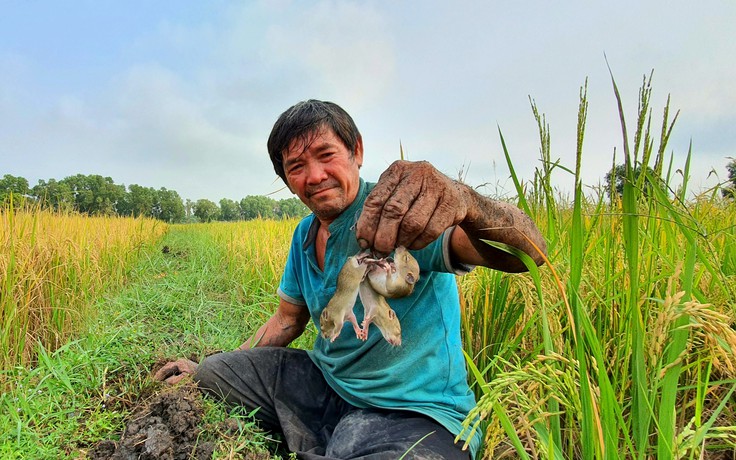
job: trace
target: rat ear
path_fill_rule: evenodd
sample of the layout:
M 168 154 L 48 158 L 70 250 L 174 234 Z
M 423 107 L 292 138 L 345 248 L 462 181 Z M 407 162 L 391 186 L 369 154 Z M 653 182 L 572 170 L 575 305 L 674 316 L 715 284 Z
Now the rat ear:
M 414 274 L 411 272 L 409 272 L 406 276 L 406 282 L 411 285 L 415 284 L 416 280 Z

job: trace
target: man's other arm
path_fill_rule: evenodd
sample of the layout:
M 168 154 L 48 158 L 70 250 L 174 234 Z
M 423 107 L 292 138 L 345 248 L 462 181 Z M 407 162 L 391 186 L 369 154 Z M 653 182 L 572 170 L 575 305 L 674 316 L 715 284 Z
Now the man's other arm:
M 276 311 L 265 324 L 261 326 L 254 336 L 237 348 L 243 350 L 259 346 L 276 346 L 285 347 L 302 334 L 310 318 L 309 313 L 306 307 L 293 304 L 281 299 Z M 185 358 L 181 358 L 164 365 L 154 376 L 154 380 L 165 382 L 169 384 L 174 384 L 186 377 L 192 376 L 197 372 L 198 363 Z
M 258 330 L 253 336 L 237 348 L 243 350 L 260 346 L 268 346 L 285 347 L 298 337 L 303 333 L 310 319 L 309 311 L 306 306 L 302 306 L 291 303 L 281 298 L 279 305 L 276 311 Z

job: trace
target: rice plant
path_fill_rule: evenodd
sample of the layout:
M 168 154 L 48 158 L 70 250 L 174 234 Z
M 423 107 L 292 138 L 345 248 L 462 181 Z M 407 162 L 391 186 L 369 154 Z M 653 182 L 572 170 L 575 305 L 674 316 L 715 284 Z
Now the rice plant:
M 16 209 L 11 202 L 0 210 L 0 358 L 0 369 L 7 369 L 19 364 L 30 364 L 37 358 L 36 349 L 39 344 L 47 350 L 53 350 L 63 345 L 85 320 L 95 313 L 88 308 L 92 299 L 107 288 L 120 285 L 143 246 L 156 240 L 166 229 L 165 225 L 153 220 L 110 217 L 89 217 L 67 213 L 47 211 L 33 205 Z
M 509 454 L 523 458 L 643 459 L 648 458 L 706 458 L 713 453 L 736 452 L 736 412 L 731 400 L 736 386 L 736 280 L 733 269 L 735 205 L 720 198 L 717 189 L 688 200 L 687 177 L 692 151 L 681 169 L 682 183 L 675 189 L 672 160 L 666 156 L 667 143 L 677 116 L 670 117 L 669 101 L 662 111 L 660 130 L 652 128 L 651 74 L 641 86 L 635 131 L 631 140 L 615 81 L 623 139 L 625 177 L 622 195 L 600 188 L 591 195 L 584 194 L 580 176 L 587 109 L 587 83 L 580 92 L 576 165 L 568 169 L 551 160 L 548 125 L 532 100 L 532 109 L 540 131 L 542 164 L 529 184 L 518 180 L 502 135 L 501 141 L 517 192 L 519 205 L 537 221 L 549 244 L 549 259 L 544 267 L 531 266 L 529 275 L 490 275 L 478 270 L 461 283 L 464 313 L 463 330 L 471 370 L 477 384 L 478 404 L 466 421 L 466 430 L 476 432 L 485 427 L 485 458 Z M 554 173 L 573 174 L 576 183 L 571 203 L 554 194 Z

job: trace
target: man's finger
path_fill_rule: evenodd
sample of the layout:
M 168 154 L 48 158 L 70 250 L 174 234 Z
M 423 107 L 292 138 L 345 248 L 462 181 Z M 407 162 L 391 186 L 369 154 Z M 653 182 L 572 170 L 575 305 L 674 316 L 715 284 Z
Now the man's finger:
M 456 223 L 456 218 L 455 209 L 449 206 L 448 201 L 442 200 L 435 208 L 428 223 L 421 234 L 417 235 L 412 244 L 407 248 L 414 250 L 422 249 L 434 241 L 448 228 Z
M 169 385 L 173 385 L 179 382 L 183 379 L 187 377 L 190 377 L 190 375 L 185 373 L 181 373 L 183 374 L 174 375 L 163 381 Z
M 383 208 L 373 241 L 373 248 L 382 253 L 391 253 L 397 245 L 397 238 L 403 219 L 421 192 L 421 182 L 401 181 L 400 186 L 394 189 L 393 193 L 384 204 Z
M 153 379 L 157 381 L 164 381 L 173 375 L 178 374 L 179 372 L 178 366 L 177 362 L 169 362 L 161 368 L 154 374 Z
M 356 237 L 363 249 L 373 248 L 375 236 L 383 211 L 384 205 L 391 195 L 399 182 L 401 178 L 401 167 L 400 162 L 394 162 L 381 176 L 378 182 L 366 199 L 363 206 L 362 212 L 356 226 Z
M 435 240 L 448 228 L 461 222 L 465 218 L 467 211 L 467 206 L 458 187 L 448 179 L 445 187 L 436 187 L 441 191 L 439 195 L 429 218 L 429 220 L 422 233 L 417 235 L 411 245 L 405 247 L 416 250 L 425 247 Z
M 427 190 L 422 190 L 406 212 L 401 221 L 396 241 L 396 246 L 413 247 L 414 241 L 423 234 L 433 215 L 434 210 L 437 205 L 437 195 L 431 191 Z
M 168 379 L 173 376 L 184 375 L 191 375 L 195 373 L 198 366 L 196 362 L 183 358 L 176 361 L 167 363 L 153 375 L 154 380 L 168 382 Z

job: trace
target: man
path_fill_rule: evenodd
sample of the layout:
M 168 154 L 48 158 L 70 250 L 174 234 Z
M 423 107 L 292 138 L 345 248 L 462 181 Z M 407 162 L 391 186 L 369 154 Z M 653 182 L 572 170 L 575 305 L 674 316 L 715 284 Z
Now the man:
M 525 266 L 516 258 L 485 243 L 481 239 L 502 242 L 523 250 L 541 265 L 546 246 L 536 226 L 516 207 L 483 197 L 470 188 L 447 178 L 426 162 L 397 161 L 386 170 L 375 185 L 364 182 L 359 175 L 364 156 L 362 138 L 350 115 L 334 103 L 311 100 L 296 104 L 278 117 L 267 143 L 274 170 L 313 213 L 297 226 L 278 293 L 281 301 L 274 315 L 257 331 L 253 341 L 244 343 L 237 351 L 211 356 L 199 365 L 183 359 L 166 365 L 155 377 L 172 383 L 190 374 L 201 388 L 235 404 L 258 410 L 256 415 L 266 427 L 283 432 L 288 448 L 302 458 L 349 458 L 396 459 L 408 452 L 407 458 L 438 458 L 467 459 L 472 455 L 453 442 L 466 415 L 476 402 L 468 386 L 460 338 L 460 309 L 454 274 L 461 274 L 478 265 L 511 272 L 525 271 Z M 408 247 L 421 266 L 421 275 L 411 296 L 390 301 L 402 325 L 402 346 L 392 347 L 375 327 L 370 329 L 366 342 L 357 339 L 347 327 L 333 343 L 318 335 L 312 351 L 284 348 L 302 333 L 310 319 L 319 327 L 319 315 L 336 290 L 337 275 L 346 258 L 368 247 L 378 254 L 390 254 L 398 245 Z M 471 443 L 471 453 L 476 452 L 481 439 L 477 435 Z M 362 308 L 354 308 L 360 322 Z

